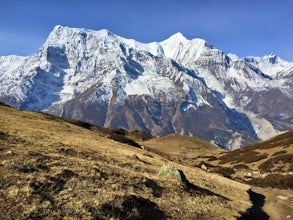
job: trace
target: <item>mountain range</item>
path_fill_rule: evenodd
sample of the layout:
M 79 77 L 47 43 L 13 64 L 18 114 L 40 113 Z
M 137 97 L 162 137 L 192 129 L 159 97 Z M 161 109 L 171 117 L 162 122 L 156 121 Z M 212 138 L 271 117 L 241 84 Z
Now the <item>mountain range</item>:
M 156 136 L 174 133 L 196 136 L 226 149 L 233 149 L 272 137 L 282 132 L 293 129 L 293 63 L 285 61 L 273 54 L 262 57 L 251 57 L 240 58 L 233 54 L 226 54 L 201 38 L 188 40 L 180 32 L 161 42 L 143 43 L 118 36 L 106 30 L 97 31 L 78 28 L 71 28 L 58 25 L 53 30 L 43 45 L 32 56 L 22 57 L 13 55 L 0 57 L 0 101 L 8 105 L 24 110 L 41 111 L 58 116 L 76 119 L 104 127 L 142 130 Z

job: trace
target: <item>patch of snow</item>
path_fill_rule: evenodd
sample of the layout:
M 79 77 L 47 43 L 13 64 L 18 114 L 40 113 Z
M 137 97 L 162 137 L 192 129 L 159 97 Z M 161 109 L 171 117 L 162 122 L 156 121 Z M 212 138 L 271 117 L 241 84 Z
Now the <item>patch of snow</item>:
M 237 55 L 229 53 L 227 55 L 232 61 L 236 61 L 240 59 Z
M 191 103 L 187 103 L 189 104 L 182 106 L 182 109 L 180 110 L 184 111 L 188 111 L 190 109 L 196 110 L 197 109 L 195 105 L 196 104 Z
M 137 40 L 122 38 L 123 37 L 118 37 L 118 39 L 130 48 L 133 48 L 139 51 L 143 51 L 148 52 L 155 56 L 163 56 L 163 50 L 159 43 L 157 42 L 152 42 L 147 44 L 136 41 Z
M 205 80 L 205 82 L 210 89 L 213 90 L 217 91 L 225 95 L 226 91 L 224 87 L 214 75 L 210 73 L 210 71 L 206 69 L 198 68 L 198 75 Z
M 232 97 L 228 94 L 226 95 L 225 96 L 223 100 L 227 107 L 231 108 L 231 109 L 235 108 L 235 105 Z
M 264 73 L 274 78 L 277 77 L 278 73 L 282 72 L 284 69 L 293 67 L 293 63 L 292 62 L 288 62 L 275 55 L 276 54 L 272 53 L 268 55 L 266 55 L 263 57 L 259 57 L 249 56 L 244 58 L 246 61 L 258 68 Z
M 173 90 L 174 86 L 174 82 L 170 79 L 166 77 L 161 76 L 155 73 L 150 71 L 146 71 L 136 79 L 127 84 L 124 90 L 128 96 L 133 95 L 149 95 L 153 97 L 155 97 L 157 92 L 158 93 L 163 93 L 171 95 L 170 92 Z
M 173 35 L 169 38 L 159 43 L 163 49 L 164 53 L 165 56 L 172 59 L 176 61 L 181 60 L 192 60 L 194 61 L 199 58 L 201 54 L 206 48 L 207 43 L 204 39 L 197 38 L 190 40 L 186 39 L 181 33 L 178 33 Z

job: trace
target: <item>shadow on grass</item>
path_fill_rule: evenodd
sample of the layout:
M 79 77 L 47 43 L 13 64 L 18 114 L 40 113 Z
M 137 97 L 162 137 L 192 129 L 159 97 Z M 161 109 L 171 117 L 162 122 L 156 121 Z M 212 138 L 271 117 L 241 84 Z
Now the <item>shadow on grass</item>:
M 184 173 L 180 170 L 179 169 L 180 177 L 181 177 L 181 181 L 186 191 L 188 191 L 192 193 L 193 191 L 198 192 L 202 195 L 215 196 L 216 196 L 225 200 L 230 200 L 230 199 L 206 189 L 200 187 L 193 184 L 189 182 Z
M 253 205 L 253 206 L 244 213 L 243 213 L 241 217 L 238 218 L 238 220 L 267 220 L 269 219 L 269 215 L 263 211 L 263 207 L 265 202 L 265 196 L 262 195 L 255 192 L 250 189 L 248 192 Z
M 167 218 L 164 212 L 160 210 L 157 204 L 148 199 L 132 195 L 130 196 L 125 196 L 121 198 L 116 197 L 112 202 L 104 204 L 99 208 L 96 208 L 89 205 L 85 207 L 92 215 L 92 218 L 101 220 L 108 219 L 113 219 L 136 220 L 142 220 L 146 219 L 151 220 L 163 220 Z

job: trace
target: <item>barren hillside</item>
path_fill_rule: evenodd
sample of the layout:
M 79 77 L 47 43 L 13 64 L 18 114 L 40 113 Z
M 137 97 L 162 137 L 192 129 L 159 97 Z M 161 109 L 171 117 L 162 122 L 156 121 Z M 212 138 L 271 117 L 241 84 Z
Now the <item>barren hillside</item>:
M 40 113 L 20 111 L 1 105 L 0 110 L 0 219 L 108 219 L 112 218 L 117 219 L 237 219 L 252 206 L 251 197 L 248 193 L 249 186 L 202 170 L 170 161 L 160 155 L 126 144 L 110 139 L 111 135 L 95 130 L 91 130 L 64 120 Z M 166 176 L 158 176 L 163 164 L 178 168 L 187 180 L 179 180 Z
M 252 185 L 252 189 L 264 198 L 254 196 L 260 205 L 264 207 L 264 211 L 269 215 L 271 220 L 288 219 L 293 218 L 292 214 L 293 210 L 293 150 L 293 131 L 289 131 L 266 141 L 244 147 L 240 149 L 232 151 L 225 151 L 215 147 L 209 143 L 196 138 L 186 136 L 174 135 L 168 135 L 163 137 L 153 138 L 139 143 L 150 151 L 158 153 L 164 157 L 190 167 L 198 167 L 209 173 L 217 173 L 221 175 L 234 180 Z M 243 219 L 251 219 L 251 216 Z M 255 219 L 260 219 L 259 217 L 255 216 Z

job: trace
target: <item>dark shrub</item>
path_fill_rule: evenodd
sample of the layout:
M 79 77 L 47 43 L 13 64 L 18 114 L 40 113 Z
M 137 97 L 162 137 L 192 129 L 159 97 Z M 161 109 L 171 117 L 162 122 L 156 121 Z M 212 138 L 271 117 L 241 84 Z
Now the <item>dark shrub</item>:
M 218 173 L 222 175 L 227 178 L 231 178 L 231 175 L 235 173 L 234 169 L 229 167 L 217 167 L 216 169 L 216 173 Z
M 292 164 L 293 162 L 293 155 L 291 154 L 283 154 L 271 158 L 267 160 L 260 165 L 259 166 L 259 170 L 261 170 L 263 172 L 270 172 L 274 165 L 275 164 L 282 162 L 283 163 L 287 163 Z
M 287 151 L 286 150 L 282 150 L 282 151 L 275 152 L 272 156 L 275 156 L 287 153 Z
M 293 176 L 291 175 L 290 175 L 271 174 L 263 178 L 255 178 L 248 181 L 246 182 L 252 185 L 263 187 L 270 187 L 282 189 L 292 189 L 293 187 Z
M 249 167 L 247 165 L 243 164 L 237 164 L 232 167 L 237 170 L 242 170 L 249 169 Z

